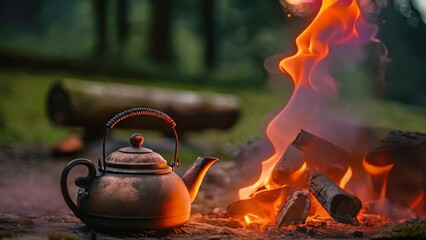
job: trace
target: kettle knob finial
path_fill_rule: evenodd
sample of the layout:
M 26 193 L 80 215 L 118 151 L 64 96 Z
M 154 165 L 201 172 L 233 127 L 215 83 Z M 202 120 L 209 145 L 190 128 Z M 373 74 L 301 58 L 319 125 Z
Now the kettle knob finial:
M 135 133 L 131 136 L 130 141 L 131 145 L 134 147 L 139 147 L 139 149 L 142 145 L 144 141 L 144 140 L 143 136 L 139 133 Z

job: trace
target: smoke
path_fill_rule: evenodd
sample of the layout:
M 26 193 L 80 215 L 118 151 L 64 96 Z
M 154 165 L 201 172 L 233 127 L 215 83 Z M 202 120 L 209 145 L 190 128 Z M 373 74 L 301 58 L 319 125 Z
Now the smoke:
M 279 0 L 280 3 L 284 12 L 292 14 L 298 16 L 306 16 L 318 11 L 321 5 L 322 0 Z M 367 19 L 373 16 L 377 16 L 383 8 L 387 7 L 388 3 L 388 0 L 357 0 L 361 10 Z M 411 1 L 409 0 L 398 0 L 401 1 Z
M 310 72 L 309 86 L 297 86 L 293 95 L 280 114 L 274 120 L 277 127 L 270 127 L 272 131 L 283 131 L 287 139 L 281 139 L 277 142 L 283 145 L 291 142 L 301 128 L 305 129 L 351 150 L 363 153 L 372 147 L 372 140 L 365 142 L 365 126 L 369 126 L 374 117 L 369 114 L 371 111 L 369 103 L 378 96 L 382 96 L 385 90 L 385 72 L 389 61 L 386 47 L 374 36 L 377 32 L 377 25 L 368 21 L 358 21 L 355 25 L 359 35 L 349 37 L 345 43 L 341 44 L 331 31 L 342 34 L 339 30 L 332 28 L 339 28 L 339 24 L 332 24 L 322 32 L 312 33 L 327 39 L 329 33 L 331 38 L 326 40 L 329 50 L 328 54 L 322 61 L 312 66 L 302 66 Z M 305 11 L 301 15 L 317 12 L 322 0 L 279 0 L 284 10 L 291 10 L 294 15 L 298 11 Z M 279 87 L 288 87 L 290 86 L 278 83 L 284 79 L 278 69 L 279 60 L 284 58 L 282 53 L 266 58 L 264 65 L 269 74 L 270 84 L 275 90 Z M 379 0 L 358 0 L 357 2 L 364 18 L 377 16 L 381 9 L 387 6 L 387 1 Z M 309 57 L 299 62 L 304 65 L 308 65 Z M 292 76 L 287 76 L 290 83 Z M 288 6 L 304 6 L 298 8 Z
M 306 16 L 311 14 L 317 10 L 318 10 L 321 5 L 321 0 L 279 0 L 280 3 L 284 12 L 285 12 L 293 14 L 297 16 Z
M 385 68 L 388 62 L 386 47 L 375 37 L 379 27 L 366 19 L 368 15 L 372 20 L 388 2 L 384 1 L 358 0 L 358 5 L 361 11 L 361 17 L 348 9 L 355 6 L 351 0 L 326 0 L 312 23 L 296 38 L 297 52 L 277 63 L 278 55 L 268 58 L 265 62 L 266 69 L 273 75 L 277 72 L 271 64 L 279 64 L 281 70 L 294 81 L 294 91 L 290 99 L 283 109 L 268 125 L 267 134 L 275 150 L 275 155 L 266 161 L 280 159 L 287 145 L 291 143 L 301 128 L 334 143 L 339 146 L 363 156 L 375 146 L 375 140 L 365 132 L 371 127 L 375 127 L 375 116 L 370 106 L 381 93 L 384 87 L 384 76 Z M 363 200 L 375 200 L 374 191 L 368 184 L 368 175 L 359 163 L 355 167 L 355 180 L 350 185 L 351 191 Z M 398 206 L 392 206 L 388 203 L 375 206 L 379 212 L 388 216 L 392 212 L 397 212 L 398 217 L 408 218 L 413 216 L 412 211 L 407 208 L 398 209 Z M 293 1 L 284 1 L 290 4 L 301 3 L 308 4 L 307 1 Z M 313 8 L 314 2 L 309 2 Z M 295 10 L 303 8 L 292 8 Z

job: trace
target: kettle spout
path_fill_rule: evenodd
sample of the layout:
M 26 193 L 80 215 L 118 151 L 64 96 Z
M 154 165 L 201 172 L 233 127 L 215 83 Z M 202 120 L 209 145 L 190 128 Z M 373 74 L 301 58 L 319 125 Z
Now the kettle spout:
M 200 186 L 205 175 L 208 170 L 215 162 L 219 160 L 218 158 L 203 156 L 202 157 L 198 157 L 192 165 L 191 165 L 183 176 L 182 179 L 186 186 L 189 192 L 191 200 L 192 203 L 198 193 Z

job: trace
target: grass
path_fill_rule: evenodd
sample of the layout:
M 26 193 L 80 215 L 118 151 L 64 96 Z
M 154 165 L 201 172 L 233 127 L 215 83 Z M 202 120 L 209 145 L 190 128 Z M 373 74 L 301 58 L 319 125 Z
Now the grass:
M 46 97 L 50 86 L 59 78 L 77 78 L 98 81 L 127 82 L 140 85 L 191 89 L 198 90 L 196 86 L 187 86 L 174 83 L 166 83 L 162 80 L 159 84 L 154 81 L 112 78 L 101 76 L 78 76 L 65 73 L 37 73 L 14 71 L 1 71 L 0 76 L 0 145 L 15 144 L 53 144 L 73 132 L 81 132 L 79 128 L 74 128 L 55 126 L 49 122 L 46 112 Z M 203 88 L 205 90 L 234 94 L 240 98 L 242 111 L 240 120 L 233 128 L 227 131 L 208 130 L 202 133 L 190 134 L 188 140 L 195 145 L 213 145 L 212 154 L 223 154 L 223 148 L 230 145 L 235 146 L 256 138 L 264 133 L 266 124 L 268 120 L 268 112 L 281 110 L 290 93 L 290 89 L 279 95 L 265 88 L 253 89 Z M 426 132 L 426 113 L 425 109 L 416 108 L 389 101 L 377 101 L 368 106 L 374 117 L 374 125 L 380 127 L 420 131 Z M 189 150 L 188 155 L 199 154 Z
M 401 239 L 425 239 L 426 237 L 426 221 L 424 220 L 415 220 L 414 222 L 406 221 L 406 222 L 395 225 L 373 237 L 372 239 L 377 240 Z
M 49 121 L 46 111 L 46 100 L 49 89 L 59 78 L 75 78 L 95 81 L 124 82 L 147 86 L 168 87 L 195 90 L 201 90 L 194 86 L 170 83 L 141 80 L 112 78 L 101 76 L 80 76 L 67 73 L 36 73 L 16 71 L 1 71 L 0 76 L 0 145 L 19 144 L 39 144 L 50 145 L 63 139 L 71 133 L 81 133 L 81 129 L 75 128 L 56 126 Z M 210 130 L 202 133 L 189 135 L 190 143 L 196 145 L 202 141 L 213 146 L 208 154 L 215 154 L 222 150 L 222 146 L 228 143 L 239 144 L 256 137 L 264 132 L 260 122 L 267 112 L 273 109 L 278 109 L 282 103 L 279 96 L 272 94 L 264 89 L 254 90 L 232 90 L 209 87 L 202 90 L 226 93 L 237 95 L 241 99 L 242 113 L 239 122 L 230 131 L 218 131 Z M 180 148 L 180 159 L 195 159 L 196 155 L 207 154 L 199 150 Z M 119 131 L 118 135 L 127 137 L 128 132 Z M 165 153 L 166 158 L 170 157 Z
M 50 85 L 55 79 L 50 76 L 16 72 L 0 72 L 0 119 L 1 123 L 0 134 L 0 141 L 2 144 L 15 143 L 52 143 L 62 138 L 68 134 L 68 130 L 62 129 L 51 125 L 46 117 L 45 110 L 45 102 L 46 94 Z

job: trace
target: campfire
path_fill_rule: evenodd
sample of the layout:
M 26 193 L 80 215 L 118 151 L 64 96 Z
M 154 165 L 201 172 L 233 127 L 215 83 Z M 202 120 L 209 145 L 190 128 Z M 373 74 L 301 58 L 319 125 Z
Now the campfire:
M 274 56 L 265 60 L 265 66 L 269 73 L 290 78 L 295 90 L 282 110 L 269 113 L 265 135 L 249 142 L 236 150 L 232 143 L 241 133 L 253 135 L 251 122 L 268 108 L 260 98 L 270 93 L 263 89 L 253 97 L 253 88 L 239 92 L 249 103 L 240 105 L 237 96 L 207 92 L 141 87 L 145 80 L 135 84 L 138 74 L 126 84 L 105 82 L 62 79 L 53 86 L 47 97 L 49 119 L 60 126 L 72 126 L 70 134 L 84 129 L 85 136 L 71 136 L 52 149 L 47 142 L 37 140 L 42 133 L 49 139 L 56 130 L 44 132 L 46 123 L 32 107 L 15 108 L 22 102 L 2 96 L 13 109 L 6 109 L 0 120 L 5 145 L 0 145 L 0 211 L 0 238 L 39 239 L 130 239 L 150 237 L 173 239 L 252 239 L 359 238 L 388 239 L 395 237 L 426 240 L 426 133 L 386 129 L 369 121 L 374 113 L 363 107 L 371 100 L 370 91 L 376 82 L 364 82 L 383 78 L 383 71 L 377 76 L 372 61 L 387 62 L 386 48 L 376 37 L 378 27 L 367 19 L 377 13 L 373 5 L 388 0 L 279 0 L 290 20 L 315 13 L 311 21 L 295 40 L 295 51 L 286 58 Z M 227 53 L 231 58 L 214 57 L 214 43 L 219 40 L 213 23 L 221 23 L 212 15 L 222 9 L 227 16 L 238 15 L 238 20 L 228 25 L 232 27 L 242 19 L 252 16 L 256 5 L 237 13 L 242 1 L 226 4 L 207 1 L 192 9 L 197 15 L 182 10 L 192 1 L 178 5 L 178 19 L 169 8 L 164 27 L 168 21 L 177 27 L 177 42 L 184 42 L 185 47 L 175 59 L 192 59 L 176 66 L 172 61 L 160 61 L 158 71 L 166 67 L 174 74 L 169 83 L 191 76 L 187 83 L 199 84 L 198 79 L 223 79 L 211 86 L 221 85 L 223 81 L 234 77 L 234 71 L 245 70 L 252 66 L 250 60 L 239 67 L 212 64 L 221 58 L 224 64 L 246 52 L 257 50 L 259 45 L 269 42 L 273 24 L 253 38 L 254 48 L 231 49 L 256 28 L 240 28 L 228 43 L 217 50 L 236 50 Z M 133 41 L 126 47 L 118 49 L 109 43 L 119 59 L 86 62 L 98 72 L 108 66 L 114 74 L 129 62 L 129 70 L 122 75 L 133 76 L 133 62 L 140 58 L 128 53 L 139 40 Z M 33 85 L 25 86 L 32 74 L 22 73 L 16 76 L 24 81 L 18 85 L 4 84 L 4 93 L 21 89 L 22 101 L 38 100 L 38 91 L 29 91 Z M 263 106 L 242 119 L 242 131 L 223 133 L 208 132 L 193 138 L 193 133 L 209 129 L 224 130 L 234 125 L 242 112 L 248 112 L 255 101 L 262 101 Z M 95 1 L 96 14 L 108 19 L 105 9 L 116 2 L 123 13 L 112 16 L 125 24 L 128 1 Z M 155 26 L 162 5 L 172 6 L 161 0 L 161 4 L 133 4 L 132 15 L 152 10 L 155 21 L 143 21 Z M 123 143 L 120 133 L 109 135 L 119 126 L 126 129 L 139 128 L 143 134 L 135 133 Z M 204 156 L 197 158 L 190 167 L 187 157 L 196 152 L 218 155 L 225 159 Z M 198 62 L 203 56 L 198 49 L 202 46 L 201 37 L 206 39 L 206 69 Z M 157 67 L 149 69 L 154 62 L 147 61 L 141 71 L 156 78 Z M 269 83 L 277 93 L 280 86 L 273 75 Z M 23 119 L 9 118 L 15 109 Z M 25 132 L 40 124 L 39 133 Z M 199 25 L 200 15 L 206 14 L 204 24 Z M 106 24 L 97 23 L 100 33 Z M 417 120 L 425 115 L 420 115 L 406 118 Z M 273 5 L 264 5 L 261 10 L 269 10 Z M 2 78 L 15 79 L 6 72 Z M 401 110 L 397 114 L 414 112 Z M 86 5 L 75 9 L 89 9 Z M 148 44 L 146 49 L 156 49 Z M 234 78 L 229 84 L 238 83 Z M 32 15 L 37 16 L 43 8 Z M 42 75 L 33 79 L 46 78 Z
M 231 217 L 240 221 L 246 226 L 254 224 L 265 226 L 273 222 L 277 227 L 301 224 L 312 218 L 332 219 L 336 222 L 354 225 L 359 225 L 359 217 L 369 214 L 375 214 L 396 219 L 407 219 L 416 218 L 416 210 L 424 209 L 424 186 L 425 182 L 423 170 L 419 173 L 413 168 L 401 163 L 401 155 L 393 159 L 391 151 L 380 152 L 380 148 L 386 148 L 404 138 L 424 142 L 424 135 L 414 133 L 394 132 L 373 151 L 367 154 L 357 152 L 343 146 L 354 146 L 353 142 L 356 132 L 350 124 L 342 124 L 342 113 L 334 106 L 339 106 L 339 80 L 332 77 L 331 70 L 338 63 L 350 67 L 363 60 L 357 52 L 362 52 L 368 44 L 382 46 L 379 40 L 375 38 L 377 27 L 365 20 L 358 0 L 323 0 L 317 15 L 310 24 L 296 39 L 297 50 L 295 54 L 280 61 L 279 69 L 293 80 L 295 89 L 288 103 L 272 120 L 267 127 L 266 134 L 274 149 L 273 155 L 261 161 L 262 171 L 256 182 L 239 190 L 239 199 L 228 204 L 227 211 Z M 397 178 L 411 177 L 406 172 L 411 170 L 416 181 L 397 180 Z M 388 194 L 389 178 L 392 182 L 395 193 Z M 336 56 L 344 55 L 348 61 L 336 61 Z

